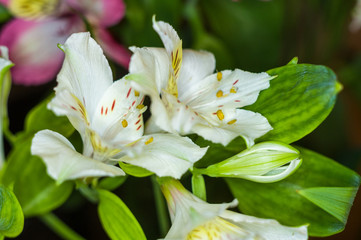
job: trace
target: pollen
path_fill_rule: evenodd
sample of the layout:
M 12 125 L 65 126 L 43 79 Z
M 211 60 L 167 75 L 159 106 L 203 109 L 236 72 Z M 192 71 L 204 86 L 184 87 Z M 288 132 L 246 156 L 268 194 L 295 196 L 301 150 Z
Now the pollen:
M 220 90 L 216 93 L 216 95 L 218 98 L 223 97 L 223 92 L 224 91 Z
M 217 75 L 217 80 L 220 81 L 221 81 L 222 77 L 222 72 L 218 72 Z
M 154 138 L 152 137 L 150 137 L 145 143 L 145 145 L 147 145 L 153 142 Z
M 230 93 L 236 93 L 237 92 L 237 88 L 233 86 L 230 90 Z
M 238 120 L 234 119 L 232 120 L 230 120 L 227 124 L 231 125 L 232 124 L 233 124 Z
M 216 114 L 219 119 L 219 120 L 223 120 L 224 119 L 224 115 L 222 111 L 223 110 L 218 110 L 216 113 Z
M 128 122 L 124 119 L 121 123 L 124 128 L 126 128 L 128 126 Z
M 144 107 L 144 105 L 143 104 L 139 104 L 139 106 L 138 104 L 136 108 L 139 109 L 143 109 Z
M 135 90 L 134 89 L 134 93 L 135 97 L 138 97 L 139 96 L 139 92 Z

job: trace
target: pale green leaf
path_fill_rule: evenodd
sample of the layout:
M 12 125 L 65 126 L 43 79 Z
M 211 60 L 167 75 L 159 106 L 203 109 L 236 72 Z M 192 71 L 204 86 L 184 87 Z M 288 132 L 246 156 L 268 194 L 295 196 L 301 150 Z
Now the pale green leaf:
M 205 201 L 206 201 L 206 188 L 204 179 L 202 175 L 198 174 L 193 174 L 192 177 L 192 191 L 194 195 Z
M 119 162 L 119 165 L 123 171 L 129 175 L 137 177 L 146 177 L 151 175 L 155 173 L 141 167 L 125 163 L 121 162 Z
M 99 197 L 99 201 L 98 212 L 102 225 L 104 229 L 107 233 L 110 238 L 114 240 L 131 240 L 135 239 L 139 240 L 146 239 L 142 229 L 138 222 L 132 213 L 120 198 L 114 194 L 108 191 L 104 190 L 98 189 Z

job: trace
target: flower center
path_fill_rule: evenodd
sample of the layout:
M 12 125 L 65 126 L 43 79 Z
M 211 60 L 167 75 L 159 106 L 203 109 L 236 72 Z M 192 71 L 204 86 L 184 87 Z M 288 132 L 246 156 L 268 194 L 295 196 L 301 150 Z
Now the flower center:
M 37 19 L 48 16 L 54 14 L 55 11 L 60 3 L 60 1 L 58 0 L 31 0 L 33 1 L 25 0 L 11 0 L 9 4 L 9 8 L 12 13 L 16 16 L 20 18 L 29 19 Z
M 242 239 L 248 235 L 248 233 L 232 223 L 225 220 L 219 217 L 217 217 L 195 228 L 187 234 L 186 240 L 220 240 L 224 239 L 231 240 L 236 240 Z

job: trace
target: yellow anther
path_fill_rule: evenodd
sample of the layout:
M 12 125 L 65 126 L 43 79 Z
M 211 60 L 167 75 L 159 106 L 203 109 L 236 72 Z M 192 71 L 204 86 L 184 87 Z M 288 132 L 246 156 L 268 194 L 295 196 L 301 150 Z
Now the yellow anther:
M 221 81 L 222 77 L 222 72 L 218 72 L 217 75 L 217 80 L 220 81 Z
M 124 119 L 121 123 L 124 128 L 126 128 L 128 126 L 128 122 Z
M 135 97 L 138 97 L 139 96 L 139 92 L 135 90 L 134 93 Z
M 226 124 L 232 125 L 230 124 L 233 124 L 238 120 L 234 119 L 230 121 Z
M 145 145 L 147 145 L 151 143 L 151 141 L 152 143 L 154 139 L 155 138 L 151 137 L 145 142 Z
M 223 120 L 224 119 L 224 115 L 222 111 L 223 110 L 218 110 L 216 113 L 218 118 L 220 119 L 218 120 Z
M 236 93 L 237 92 L 237 88 L 233 86 L 230 90 L 230 93 Z
M 138 104 L 136 108 L 139 109 L 143 109 L 144 107 L 144 105 L 143 104 L 139 104 L 139 106 Z
M 219 90 L 216 94 L 217 97 L 219 98 L 223 96 L 223 91 L 221 90 Z

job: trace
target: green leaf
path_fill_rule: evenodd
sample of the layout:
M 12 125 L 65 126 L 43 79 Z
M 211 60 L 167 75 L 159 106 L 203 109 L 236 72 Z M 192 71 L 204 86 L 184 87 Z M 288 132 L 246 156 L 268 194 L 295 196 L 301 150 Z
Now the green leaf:
M 192 177 L 192 191 L 194 195 L 205 201 L 206 201 L 206 188 L 203 176 L 200 174 L 193 174 Z
M 130 240 L 134 239 L 141 240 L 146 238 L 141 227 L 136 219 L 132 213 L 120 198 L 114 194 L 108 191 L 98 189 L 99 196 L 99 200 L 98 213 L 103 227 L 107 233 L 110 238 L 114 240 L 118 239 L 125 240 L 129 239 Z
M 0 235 L 4 235 L 6 237 L 16 237 L 22 232 L 24 224 L 24 216 L 20 205 L 14 193 L 8 188 L 0 184 Z
M 246 214 L 264 218 L 273 218 L 285 225 L 297 226 L 307 224 L 309 224 L 308 231 L 311 236 L 328 236 L 339 232 L 343 230 L 345 226 L 347 217 L 354 198 L 354 192 L 356 192 L 360 184 L 360 176 L 351 170 L 326 157 L 306 149 L 298 148 L 300 150 L 303 163 L 299 169 L 291 176 L 277 183 L 262 184 L 238 179 L 226 179 L 227 182 L 233 194 L 239 201 L 239 209 Z M 337 209 L 330 210 L 331 204 L 336 204 Z M 335 203 L 335 197 L 339 199 L 340 203 Z
M 146 177 L 151 175 L 155 173 L 141 167 L 125 163 L 121 162 L 119 162 L 119 165 L 123 171 L 129 175 L 137 177 Z
M 6 7 L 0 4 L 0 23 L 2 23 L 10 19 L 11 18 L 11 14 L 10 13 Z
M 121 176 L 117 177 L 107 177 L 101 180 L 98 185 L 97 187 L 103 189 L 111 191 L 115 190 L 117 188 L 124 183 L 127 178 L 127 176 Z
M 66 201 L 72 191 L 73 185 L 71 182 L 66 182 L 60 185 L 56 185 L 55 181 L 47 175 L 45 166 L 41 159 L 35 156 L 32 156 L 30 150 L 31 138 L 27 138 L 16 141 L 13 149 L 8 158 L 8 163 L 3 178 L 3 183 L 6 185 L 14 184 L 14 191 L 23 209 L 24 215 L 27 217 L 43 214 L 49 212 L 58 207 Z
M 56 116 L 51 110 L 47 109 L 47 105 L 54 95 L 50 95 L 50 96 L 41 102 L 30 111 L 27 116 L 25 120 L 25 132 L 31 134 L 32 134 L 44 129 L 47 129 L 58 132 L 66 137 L 68 137 L 74 132 L 74 128 L 66 117 L 63 116 L 61 117 Z
M 298 62 L 298 57 L 294 57 L 287 65 L 296 65 Z
M 354 187 L 320 187 L 316 188 L 308 188 L 297 192 L 321 208 L 335 217 L 342 222 L 346 223 L 347 219 L 347 215 L 344 213 L 349 213 L 352 203 L 350 200 L 355 198 L 358 188 Z
M 246 109 L 261 113 L 262 115 L 266 117 L 274 129 L 269 132 L 265 135 L 257 140 L 258 142 L 268 140 L 277 140 L 286 143 L 291 143 L 300 139 L 311 132 L 328 116 L 334 105 L 337 93 L 339 90 L 340 85 L 336 80 L 336 76 L 329 68 L 322 66 L 303 64 L 293 64 L 274 69 L 268 71 L 269 74 L 277 77 L 270 81 L 270 87 L 261 92 L 257 100 L 253 105 L 246 107 Z

